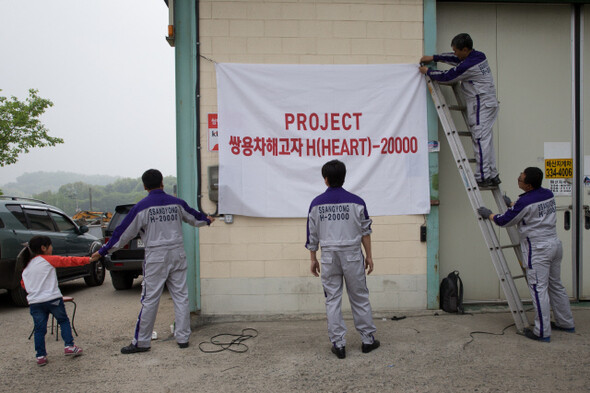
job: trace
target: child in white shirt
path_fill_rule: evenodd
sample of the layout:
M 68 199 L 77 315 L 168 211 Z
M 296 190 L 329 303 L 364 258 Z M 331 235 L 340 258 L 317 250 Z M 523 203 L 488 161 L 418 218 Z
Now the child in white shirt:
M 61 334 L 65 344 L 64 355 L 75 356 L 82 355 L 82 349 L 74 344 L 70 322 L 66 312 L 63 300 L 63 296 L 58 286 L 56 267 L 65 267 L 85 265 L 99 258 L 81 257 L 64 257 L 52 255 L 53 249 L 50 237 L 44 236 L 34 236 L 29 242 L 25 254 L 24 267 L 21 284 L 27 292 L 27 299 L 34 322 L 34 336 L 37 364 L 41 366 L 47 365 L 47 354 L 45 344 L 45 338 L 49 313 L 54 316 L 61 329 Z

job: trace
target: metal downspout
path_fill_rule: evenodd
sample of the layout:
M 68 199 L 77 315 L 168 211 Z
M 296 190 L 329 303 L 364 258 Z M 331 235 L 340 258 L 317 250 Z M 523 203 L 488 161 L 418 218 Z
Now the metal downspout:
M 175 28 L 176 124 L 178 197 L 185 200 L 190 206 L 199 206 L 198 196 L 200 191 L 196 182 L 200 170 L 197 155 L 198 140 L 196 131 L 198 122 L 195 109 L 198 104 L 195 89 L 198 72 L 197 51 L 197 21 L 198 2 L 194 0 L 176 0 L 174 12 Z M 192 313 L 201 309 L 200 286 L 199 233 L 197 229 L 184 223 L 183 225 L 184 245 L 188 264 L 187 277 L 187 282 L 189 294 L 189 306 Z
M 426 219 L 427 231 L 427 309 L 439 309 L 439 212 L 438 203 L 431 203 L 431 209 Z M 428 55 L 436 53 L 436 40 L 437 36 L 436 15 L 436 0 L 424 0 L 423 6 L 424 32 L 424 53 Z M 439 152 L 430 152 L 429 157 L 430 200 L 438 202 L 439 196 L 439 188 L 438 184 L 439 174 Z M 429 141 L 438 141 L 438 117 L 432 100 L 427 100 L 428 136 Z
M 584 167 L 583 146 L 583 74 L 583 51 L 582 47 L 583 33 L 583 6 L 579 4 L 572 4 L 571 11 L 572 91 L 572 155 L 574 166 L 574 174 L 572 188 L 572 214 L 574 218 L 572 228 L 572 238 L 573 250 L 572 267 L 573 297 L 578 302 L 583 294 L 583 237 L 585 212 L 583 208 L 584 197 L 583 192 Z

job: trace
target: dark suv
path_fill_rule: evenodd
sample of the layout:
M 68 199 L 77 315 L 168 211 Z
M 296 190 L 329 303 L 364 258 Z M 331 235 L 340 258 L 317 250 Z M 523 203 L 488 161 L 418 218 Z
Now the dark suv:
M 28 242 L 34 235 L 43 235 L 52 238 L 53 254 L 64 256 L 88 256 L 101 247 L 101 242 L 96 237 L 89 235 L 87 226 L 78 226 L 62 210 L 38 200 L 16 197 L 0 196 L 0 289 L 8 290 L 14 303 L 20 306 L 27 306 L 26 293 L 20 284 L 23 267 L 17 261 L 17 256 L 23 248 L 23 243 Z M 103 283 L 105 276 L 104 262 L 102 259 L 88 265 L 56 269 L 59 283 L 84 277 L 87 286 L 97 286 Z
M 110 271 L 113 287 L 117 290 L 121 290 L 130 289 L 133 284 L 133 280 L 143 274 L 143 263 L 145 252 L 144 245 L 139 236 L 133 239 L 125 247 L 105 256 L 105 266 Z M 105 244 L 111 238 L 114 231 L 127 215 L 134 204 L 118 205 L 105 231 Z

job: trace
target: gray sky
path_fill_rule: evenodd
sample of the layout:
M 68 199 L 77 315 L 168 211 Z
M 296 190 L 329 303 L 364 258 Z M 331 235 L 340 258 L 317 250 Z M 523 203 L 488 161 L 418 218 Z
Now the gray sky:
M 16 164 L 0 167 L 0 185 L 14 181 L 22 173 L 40 171 L 64 171 L 88 174 L 105 174 L 139 178 L 145 169 L 154 168 L 160 169 L 164 175 L 176 175 L 174 61 L 174 50 L 165 40 L 168 22 L 168 10 L 163 0 L 0 0 L 0 95 L 9 97 L 14 95 L 22 101 L 27 97 L 29 88 L 38 89 L 40 96 L 51 100 L 54 104 L 41 118 L 50 131 L 49 135 L 63 138 L 65 143 L 55 147 L 37 148 L 21 156 Z

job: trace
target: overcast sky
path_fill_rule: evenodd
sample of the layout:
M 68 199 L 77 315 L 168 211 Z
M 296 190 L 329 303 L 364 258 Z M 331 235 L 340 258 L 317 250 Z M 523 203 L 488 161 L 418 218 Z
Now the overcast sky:
M 37 148 L 20 156 L 17 163 L 0 168 L 0 185 L 13 181 L 23 173 L 39 171 L 64 171 L 88 174 L 105 174 L 136 178 L 151 167 L 158 168 L 166 175 L 176 175 L 174 51 L 165 40 L 168 22 L 168 10 L 163 0 L 0 0 L 0 95 L 25 100 L 30 88 L 38 89 L 40 96 L 51 100 L 55 104 L 41 117 L 51 136 L 63 138 L 65 143 L 55 147 Z

